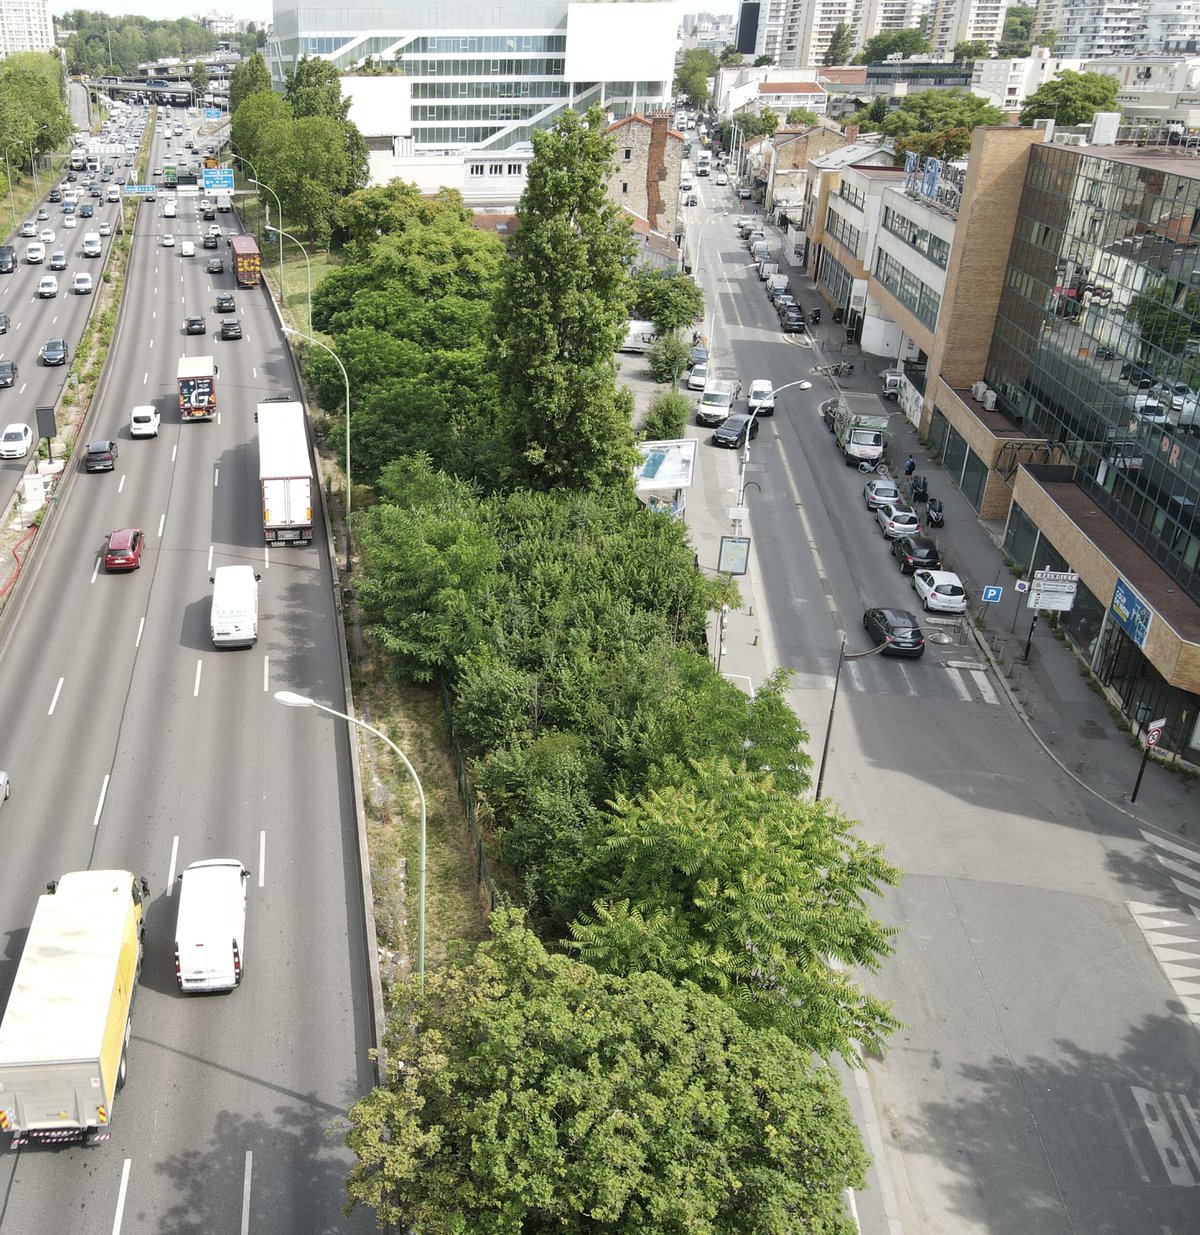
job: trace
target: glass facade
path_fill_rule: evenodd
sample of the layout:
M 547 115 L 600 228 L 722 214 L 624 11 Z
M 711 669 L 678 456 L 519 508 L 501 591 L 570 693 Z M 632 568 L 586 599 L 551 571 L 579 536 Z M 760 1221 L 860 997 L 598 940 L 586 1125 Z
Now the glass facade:
M 1181 160 L 1153 167 L 1064 146 L 1033 147 L 985 377 L 998 396 L 998 408 L 1032 437 L 1046 436 L 1077 466 L 1076 479 L 1086 492 L 1195 601 L 1200 602 L 1200 241 L 1200 172 Z

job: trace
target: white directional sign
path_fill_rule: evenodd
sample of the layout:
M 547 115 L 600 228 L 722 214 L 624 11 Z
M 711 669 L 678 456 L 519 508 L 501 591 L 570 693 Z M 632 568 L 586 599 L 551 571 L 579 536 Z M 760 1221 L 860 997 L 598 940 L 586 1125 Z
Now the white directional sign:
M 1078 574 L 1068 571 L 1039 570 L 1034 573 L 1027 604 L 1027 608 L 1057 611 L 1070 610 L 1073 605 L 1079 581 Z

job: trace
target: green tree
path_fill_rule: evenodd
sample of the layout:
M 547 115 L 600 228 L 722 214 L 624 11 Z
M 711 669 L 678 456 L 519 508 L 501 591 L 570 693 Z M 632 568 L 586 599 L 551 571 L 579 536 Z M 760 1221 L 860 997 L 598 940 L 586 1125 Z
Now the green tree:
M 275 187 L 271 174 L 278 152 L 286 147 L 293 122 L 289 107 L 281 94 L 266 89 L 244 96 L 231 118 L 230 129 L 233 146 L 239 154 L 250 160 L 267 183 Z M 238 165 L 238 171 L 251 175 L 245 165 Z
M 6 145 L 23 145 L 27 153 L 30 143 L 37 154 L 57 149 L 67 140 L 73 128 L 65 103 L 63 71 L 57 59 L 44 53 L 16 53 L 0 63 L 0 139 Z
M 757 113 L 741 113 L 734 118 L 733 123 L 745 139 L 751 139 L 762 136 L 772 136 L 779 128 L 779 116 L 769 108 L 764 107 Z
M 346 138 L 346 126 L 336 119 L 318 115 L 309 115 L 292 121 L 286 128 L 286 141 L 273 152 L 269 182 L 278 194 L 290 220 L 296 222 L 321 245 L 327 245 L 340 214 L 340 204 L 343 196 L 359 186 L 353 182 Z
M 785 122 L 788 127 L 800 127 L 807 128 L 812 127 L 820 123 L 820 116 L 811 109 L 803 107 L 795 107 L 788 111 Z
M 704 294 L 694 279 L 681 273 L 642 267 L 631 276 L 631 288 L 633 300 L 632 317 L 638 320 L 648 320 L 654 323 L 660 335 L 677 331 L 699 319 L 704 314 Z
M 882 32 L 867 40 L 862 52 L 855 58 L 855 63 L 864 64 L 873 64 L 882 62 L 894 55 L 905 57 L 921 55 L 929 52 L 930 46 L 922 31 L 918 28 L 908 28 Z
M 839 22 L 833 32 L 822 62 L 826 66 L 841 65 L 849 63 L 854 41 L 854 31 L 852 26 L 844 22 Z
M 235 112 L 244 99 L 255 92 L 271 90 L 270 76 L 262 54 L 257 52 L 234 68 L 230 76 L 230 108 Z
M 209 79 L 207 67 L 201 60 L 197 59 L 194 64 L 190 79 L 190 83 L 194 92 L 197 105 L 202 103 L 204 94 L 209 88 Z
M 669 331 L 658 336 L 647 353 L 647 359 L 653 381 L 658 383 L 677 382 L 680 375 L 684 371 L 691 346 L 675 331 Z
M 876 97 L 862 114 L 862 119 L 860 123 L 866 126 L 881 128 L 886 120 L 890 110 L 887 97 L 881 95 Z
M 284 94 L 294 115 L 297 119 L 308 117 L 324 117 L 340 121 L 347 121 L 350 104 L 349 98 L 343 98 L 338 70 L 330 61 L 303 55 L 295 68 L 287 70 Z
M 1145 360 L 1153 347 L 1176 356 L 1181 353 L 1190 336 L 1191 321 L 1200 309 L 1200 295 L 1189 287 L 1174 280 L 1163 278 L 1131 297 L 1126 316 L 1127 320 L 1138 328 L 1140 335 L 1139 358 Z
M 743 64 L 744 56 L 732 45 L 727 45 L 721 52 L 719 64 L 722 66 L 737 66 Z
M 775 63 L 775 57 L 765 54 L 756 58 L 753 62 L 753 67 L 773 66 Z
M 635 251 L 629 227 L 606 193 L 613 144 L 601 109 L 593 107 L 585 118 L 568 110 L 550 130 L 533 133 L 534 156 L 518 209 L 520 225 L 511 242 L 496 310 L 495 363 L 503 401 L 501 425 L 509 480 L 528 487 L 590 489 L 629 481 L 632 463 L 631 396 L 617 387 L 614 356 L 624 334 L 629 300 L 627 268 Z
M 953 53 L 953 58 L 955 62 L 986 59 L 990 58 L 991 52 L 990 46 L 986 40 L 975 40 L 973 41 L 961 41 L 954 46 Z
M 702 107 L 709 96 L 708 79 L 716 74 L 719 63 L 716 56 L 704 49 L 692 49 L 685 54 L 676 75 L 676 93 L 686 95 L 694 107 Z
M 346 1140 L 357 1159 L 348 1179 L 349 1205 L 371 1207 L 379 1224 L 405 1231 L 518 1235 L 555 1231 L 561 1235 L 685 1235 L 774 1235 L 783 1230 L 849 1235 L 856 1229 L 844 1206 L 844 1192 L 864 1185 L 867 1158 L 835 1075 L 781 1035 L 751 1030 L 716 999 L 653 975 L 605 976 L 577 960 L 548 953 L 513 910 L 492 916 L 493 937 L 472 956 L 426 978 L 426 994 L 389 1022 L 387 1081 L 353 1106 Z
M 682 438 L 692 409 L 691 401 L 681 392 L 677 390 L 658 394 L 651 401 L 640 437 L 644 440 L 673 440 Z
M 886 1003 L 862 991 L 849 968 L 875 969 L 890 952 L 893 930 L 871 917 L 865 899 L 898 882 L 899 872 L 885 860 L 880 849 L 852 835 L 852 825 L 823 802 L 814 803 L 776 791 L 771 774 L 755 775 L 722 759 L 695 763 L 693 781 L 669 785 L 636 799 L 618 798 L 596 846 L 594 885 L 599 889 L 593 911 L 571 926 L 574 942 L 583 959 L 608 973 L 658 972 L 676 982 L 690 981 L 725 1000 L 749 1024 L 777 1029 L 822 1057 L 840 1054 L 849 1064 L 857 1061 L 856 1046 L 878 1051 L 898 1024 Z
M 997 47 L 997 54 L 1001 57 L 1024 57 L 1030 54 L 1032 25 L 1036 10 L 1034 5 L 1013 4 L 1006 10 L 1002 35 Z
M 1027 97 L 1019 116 L 1019 124 L 1029 127 L 1038 119 L 1054 119 L 1058 126 L 1066 127 L 1087 124 L 1097 112 L 1118 111 L 1116 99 L 1119 86 L 1117 78 L 1104 73 L 1063 70 Z
M 896 140 L 898 152 L 913 148 L 922 154 L 949 159 L 962 157 L 969 149 L 973 130 L 981 125 L 998 125 L 1006 123 L 1003 112 L 979 98 L 961 90 L 941 90 L 933 89 L 906 96 L 888 115 L 881 126 L 881 131 Z

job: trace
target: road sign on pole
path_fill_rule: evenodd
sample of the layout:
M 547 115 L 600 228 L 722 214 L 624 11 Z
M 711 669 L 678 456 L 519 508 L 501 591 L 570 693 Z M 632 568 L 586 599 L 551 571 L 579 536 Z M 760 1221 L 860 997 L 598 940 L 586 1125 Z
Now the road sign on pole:
M 232 168 L 205 168 L 203 174 L 204 189 L 209 192 L 231 193 L 234 189 L 234 173 Z
M 996 585 L 988 585 L 983 588 L 981 599 L 983 603 L 995 603 L 1001 600 L 1003 593 L 1003 587 Z
M 1060 572 L 1045 570 L 1035 571 L 1027 603 L 1027 608 L 1060 611 L 1070 610 L 1073 605 L 1079 581 L 1078 574 L 1068 571 Z

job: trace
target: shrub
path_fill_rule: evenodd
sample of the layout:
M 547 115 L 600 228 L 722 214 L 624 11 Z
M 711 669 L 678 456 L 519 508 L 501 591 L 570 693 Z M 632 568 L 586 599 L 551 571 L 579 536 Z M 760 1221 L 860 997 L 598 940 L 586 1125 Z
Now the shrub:
M 655 440 L 675 439 L 682 437 L 691 407 L 689 399 L 681 392 L 671 391 L 657 395 L 651 402 L 641 434 L 642 439 Z

